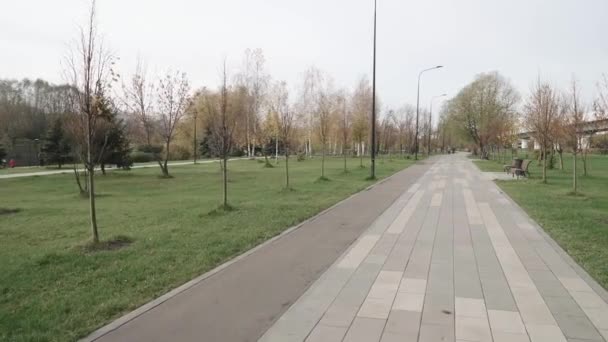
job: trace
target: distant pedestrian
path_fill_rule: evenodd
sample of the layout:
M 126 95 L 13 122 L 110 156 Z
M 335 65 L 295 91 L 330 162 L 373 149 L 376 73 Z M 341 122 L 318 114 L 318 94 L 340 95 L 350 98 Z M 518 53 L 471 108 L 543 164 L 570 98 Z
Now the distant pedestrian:
M 16 167 L 16 161 L 14 159 L 10 159 L 9 162 L 9 167 L 12 168 Z

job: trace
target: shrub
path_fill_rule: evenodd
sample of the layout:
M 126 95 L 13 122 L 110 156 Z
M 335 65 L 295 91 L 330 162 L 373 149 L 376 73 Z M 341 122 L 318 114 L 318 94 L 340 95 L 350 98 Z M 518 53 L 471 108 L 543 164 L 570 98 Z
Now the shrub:
M 305 153 L 301 153 L 303 152 L 299 153 L 298 153 L 297 157 L 297 161 L 304 161 L 306 160 L 306 156 Z
M 140 151 L 135 151 L 137 152 L 132 152 L 130 156 L 131 160 L 136 163 L 142 163 L 151 162 L 155 160 L 155 157 L 153 153 L 142 152 Z
M 191 158 L 191 149 L 188 148 L 183 146 L 175 146 L 174 148 L 170 150 L 170 159 L 173 160 L 187 160 Z
M 604 135 L 597 136 L 593 141 L 593 147 L 597 149 L 598 150 L 600 154 L 608 154 L 608 134 L 602 134 Z
M 137 147 L 137 151 L 147 153 L 155 154 L 159 154 L 163 151 L 163 147 L 159 145 L 140 145 Z

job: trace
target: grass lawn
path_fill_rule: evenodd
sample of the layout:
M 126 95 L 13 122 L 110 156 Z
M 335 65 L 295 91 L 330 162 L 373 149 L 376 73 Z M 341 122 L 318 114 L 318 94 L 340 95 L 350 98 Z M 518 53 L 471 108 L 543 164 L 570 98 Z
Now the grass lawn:
M 582 161 L 578 160 L 579 188 L 581 195 L 577 196 L 570 194 L 572 187 L 572 155 L 567 155 L 564 159 L 564 170 L 548 170 L 548 184 L 541 184 L 542 170 L 534 160 L 530 166 L 531 178 L 527 180 L 511 181 L 497 181 L 498 185 L 505 191 L 534 219 L 589 273 L 605 288 L 608 288 L 608 156 L 593 155 L 589 156 L 589 176 L 582 176 Z M 492 161 L 488 163 L 500 164 Z M 558 163 L 556 157 L 556 168 Z
M 495 161 L 489 160 L 474 159 L 473 161 L 478 168 L 483 172 L 504 172 L 503 168 L 504 164 Z
M 15 213 L 0 215 L 0 341 L 73 341 L 127 312 L 262 242 L 373 183 L 365 180 L 370 170 L 359 168 L 359 159 L 349 159 L 350 173 L 342 173 L 342 159 L 327 159 L 326 174 L 330 181 L 319 181 L 321 158 L 297 163 L 293 157 L 290 166 L 293 191 L 283 191 L 284 177 L 284 161 L 274 168 L 265 168 L 255 159 L 229 162 L 229 200 L 236 210 L 225 213 L 212 213 L 221 201 L 221 176 L 218 163 L 170 167 L 173 179 L 160 179 L 158 168 L 113 172 L 97 177 L 99 229 L 102 240 L 121 235 L 134 239 L 132 245 L 111 251 L 85 252 L 82 247 L 90 237 L 87 200 L 80 198 L 72 175 L 39 176 L 0 180 L 0 209 L 20 209 Z M 396 159 L 377 162 L 377 174 L 381 179 L 412 164 L 411 160 Z

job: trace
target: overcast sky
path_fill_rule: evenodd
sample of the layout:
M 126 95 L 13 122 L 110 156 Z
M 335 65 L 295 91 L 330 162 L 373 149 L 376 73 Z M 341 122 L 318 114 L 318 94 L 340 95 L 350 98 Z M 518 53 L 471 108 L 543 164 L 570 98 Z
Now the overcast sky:
M 378 0 L 378 40 L 377 87 L 384 106 L 396 107 L 407 102 L 415 104 L 417 74 L 422 69 L 439 64 L 446 68 L 424 74 L 420 105 L 427 106 L 432 96 L 444 93 L 453 95 L 478 73 L 497 70 L 511 81 L 525 97 L 539 73 L 556 85 L 564 87 L 575 73 L 588 101 L 595 95 L 595 84 L 602 72 L 608 72 L 608 0 Z M 218 85 L 220 63 L 226 55 L 230 68 L 237 69 L 245 48 L 262 48 L 267 59 L 267 67 L 273 78 L 287 81 L 292 86 L 298 83 L 304 70 L 312 64 L 331 74 L 338 86 L 352 87 L 363 74 L 371 78 L 372 56 L 373 0 L 98 0 L 98 22 L 107 44 L 120 57 L 119 70 L 122 74 L 132 73 L 138 54 L 144 58 L 153 73 L 168 69 L 187 71 L 194 87 Z M 77 35 L 77 27 L 84 22 L 87 0 L 0 0 L 0 78 L 41 78 L 61 83 L 61 60 L 71 39 Z

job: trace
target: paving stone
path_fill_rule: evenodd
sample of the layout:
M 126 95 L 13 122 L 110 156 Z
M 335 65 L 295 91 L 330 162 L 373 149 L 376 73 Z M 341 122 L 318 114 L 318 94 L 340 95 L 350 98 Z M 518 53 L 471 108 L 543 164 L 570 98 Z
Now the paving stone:
M 428 324 L 422 323 L 420 330 L 419 342 L 439 342 L 437 341 L 446 342 L 455 342 L 455 333 L 453 324 L 447 325 L 438 325 Z
M 492 338 L 490 329 L 487 318 L 465 317 L 456 315 L 455 322 L 455 334 L 456 338 L 468 341 L 486 341 L 491 342 Z
M 600 340 L 602 338 L 599 333 L 592 324 L 587 317 L 575 316 L 569 316 L 558 314 L 554 315 L 559 327 L 567 338 L 576 338 L 581 339 Z
M 562 332 L 557 325 L 539 325 L 531 324 L 526 326 L 531 342 L 567 342 L 566 338 L 564 337 Z
M 403 278 L 401 282 L 399 287 L 398 292 L 404 292 L 422 294 L 426 293 L 426 287 L 427 283 L 426 279 Z
M 488 310 L 488 315 L 490 323 L 491 328 L 493 332 L 499 332 L 513 334 L 526 334 L 526 330 L 520 315 L 519 312 L 496 310 Z
M 313 330 L 309 337 L 304 341 L 309 342 L 340 342 L 344 337 L 347 331 L 348 327 L 341 327 L 327 326 L 322 324 L 318 324 Z
M 456 316 L 460 316 L 481 318 L 485 318 L 487 314 L 485 304 L 483 299 L 465 298 L 459 297 L 455 297 L 455 312 Z
M 417 335 L 420 329 L 421 316 L 421 312 L 405 311 L 393 310 L 390 314 L 389 318 L 386 324 L 384 331 L 387 332 L 404 335 L 414 334 Z
M 424 294 L 421 294 L 402 292 L 397 293 L 397 294 L 393 304 L 392 310 L 400 310 L 418 312 L 422 312 L 424 300 Z
M 570 296 L 564 297 L 561 296 L 557 297 L 548 296 L 544 296 L 543 298 L 553 315 L 559 314 L 567 316 L 576 316 L 581 317 L 585 316 L 585 314 L 575 301 Z
M 492 331 L 493 339 L 494 342 L 530 342 L 530 340 L 527 334 L 516 334 Z
M 379 341 L 381 337 L 386 321 L 387 320 L 369 318 L 357 317 L 354 321 L 352 325 L 346 335 L 343 341 L 346 342 L 372 342 Z

